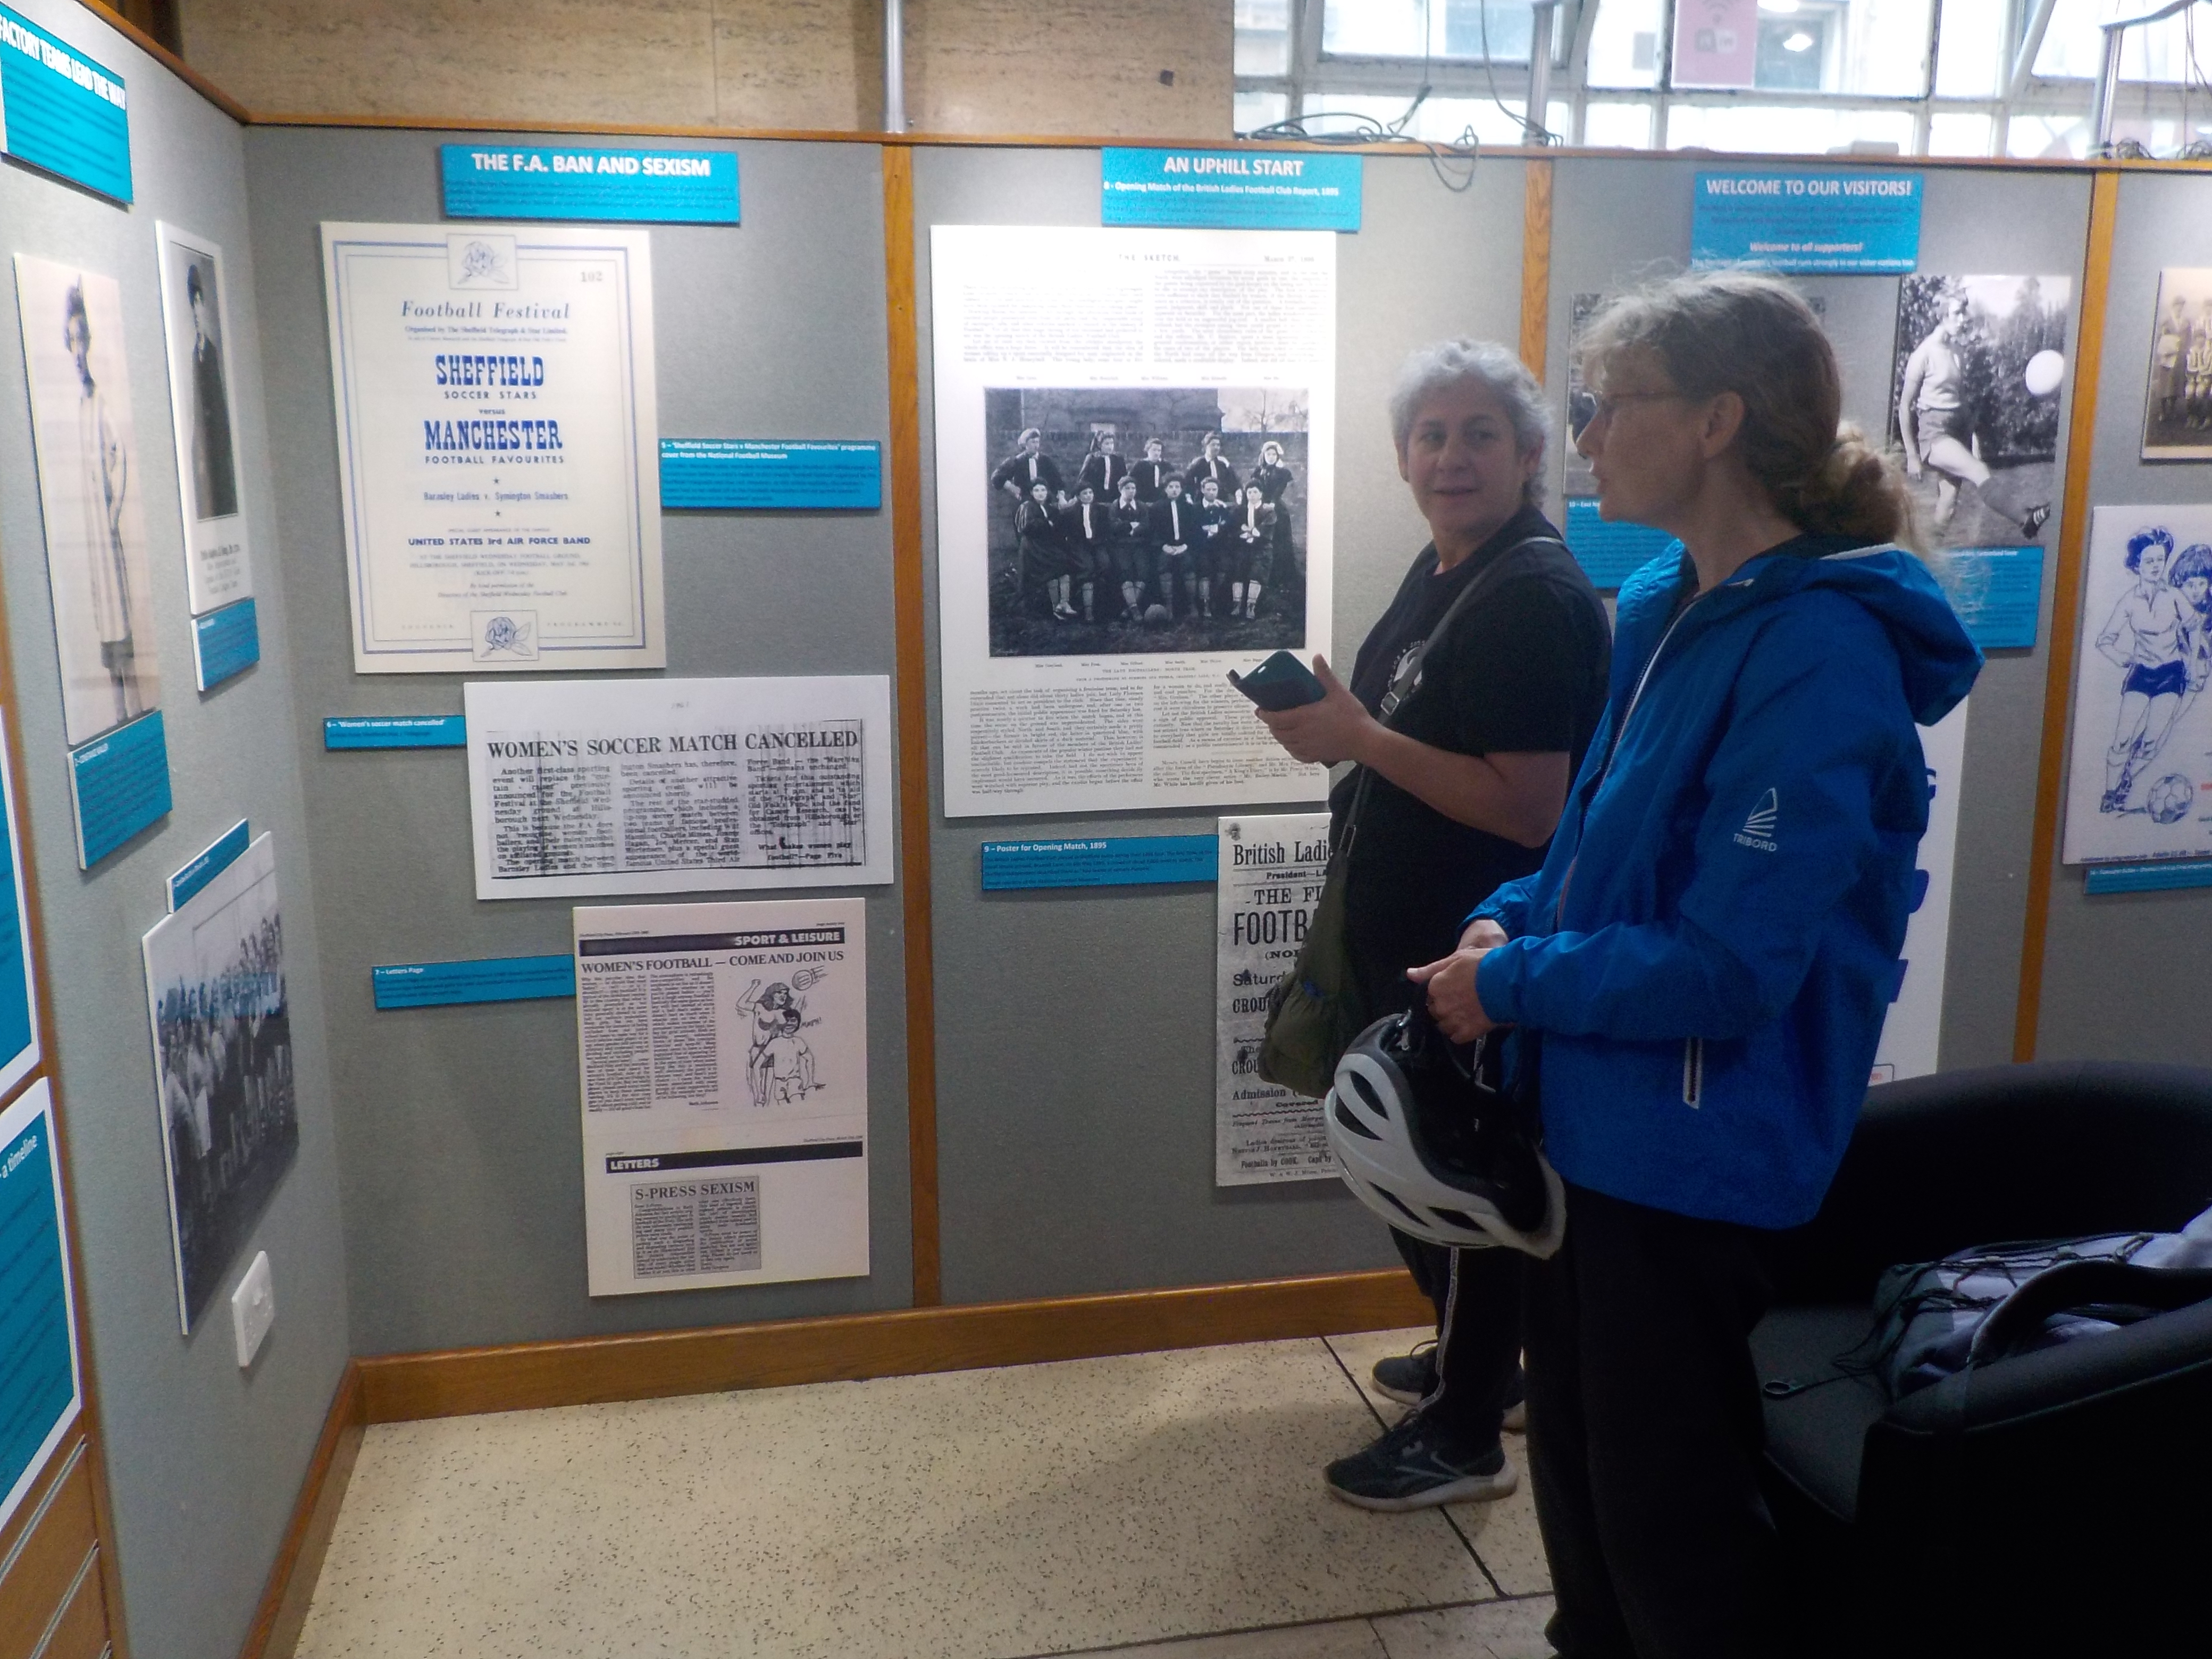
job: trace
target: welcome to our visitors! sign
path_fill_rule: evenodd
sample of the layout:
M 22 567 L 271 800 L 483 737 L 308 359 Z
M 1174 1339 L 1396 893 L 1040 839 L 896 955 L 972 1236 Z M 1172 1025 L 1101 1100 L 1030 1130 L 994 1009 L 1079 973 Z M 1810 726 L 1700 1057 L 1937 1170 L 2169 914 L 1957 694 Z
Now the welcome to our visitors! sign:
M 1788 273 L 1866 274 L 1906 273 L 1917 269 L 1922 208 L 1921 178 L 1909 173 L 1759 172 L 1697 173 L 1692 217 L 1692 258 L 1693 265 L 1754 264 Z

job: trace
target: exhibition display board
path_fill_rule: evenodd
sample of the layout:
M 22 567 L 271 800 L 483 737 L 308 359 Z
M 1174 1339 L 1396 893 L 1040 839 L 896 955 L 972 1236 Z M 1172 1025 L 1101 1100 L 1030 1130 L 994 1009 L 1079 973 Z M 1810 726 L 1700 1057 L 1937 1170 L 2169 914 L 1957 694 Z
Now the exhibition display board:
M 1883 1076 L 2039 1055 L 2211 1060 L 2186 965 L 2212 896 L 2182 884 L 2199 843 L 2212 604 L 2212 181 L 2202 169 L 1488 152 L 1462 177 L 1409 146 L 1328 153 L 1332 229 L 1287 185 L 1238 197 L 1239 228 L 1166 223 L 1178 169 L 1085 144 L 632 133 L 615 149 L 538 133 L 246 122 L 70 0 L 39 0 L 33 20 L 131 89 L 124 191 L 0 169 L 16 316 L 0 333 L 0 543 L 29 904 L 48 918 L 46 1012 L 76 1205 L 95 1415 L 135 1453 L 111 1472 L 124 1613 L 194 1659 L 240 1651 L 338 1381 L 354 1358 L 536 1343 L 548 1369 L 586 1338 L 1390 1269 L 1389 1239 L 1328 1174 L 1310 1106 L 1251 1084 L 1255 1006 L 1316 885 L 1320 776 L 1256 745 L 1220 673 L 1289 645 L 1348 664 L 1425 539 L 1392 451 L 1388 392 L 1407 350 L 1462 334 L 1516 345 L 1563 428 L 1586 398 L 1571 348 L 1596 304 L 1720 237 L 1821 252 L 1793 276 L 1838 349 L 1847 416 L 1907 460 L 1960 608 L 1990 653 L 1966 711 L 1928 740 L 1938 810 Z M 1664 542 L 1602 520 L 1563 438 L 1543 474 L 1548 506 L 1601 589 Z M 280 1289 L 275 1334 L 241 1366 L 219 1304 L 264 1252 Z

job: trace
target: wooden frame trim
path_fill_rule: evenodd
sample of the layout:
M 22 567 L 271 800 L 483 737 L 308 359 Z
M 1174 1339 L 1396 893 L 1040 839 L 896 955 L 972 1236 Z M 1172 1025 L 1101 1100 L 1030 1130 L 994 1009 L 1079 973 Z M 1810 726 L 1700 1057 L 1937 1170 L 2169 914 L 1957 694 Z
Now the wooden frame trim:
M 913 1304 L 917 1307 L 933 1306 L 942 1300 L 939 1195 L 928 714 L 913 167 L 911 149 L 886 148 L 882 155 L 890 384 L 889 458 L 893 559 L 906 1021 L 907 1098 Z
M 2078 326 L 2058 552 L 2046 657 L 2046 674 L 2027 906 L 2021 951 L 2013 1059 L 2019 1062 L 2033 1060 L 2037 1052 L 2050 908 L 2061 869 L 2057 860 L 2057 836 L 2064 787 L 2064 763 L 2084 587 L 2094 445 L 2120 182 L 2118 171 L 2103 171 L 2093 179 L 2082 295 Z
M 1545 380 L 1547 369 L 1553 193 L 1553 162 L 1547 158 L 1528 161 L 1525 172 L 1518 355 L 1540 384 Z
M 241 1652 L 240 1659 L 291 1659 L 358 1455 L 366 1426 L 359 1362 L 349 1360 L 343 1370 Z
M 930 1308 L 748 1325 L 372 1358 L 358 1361 L 365 1420 L 371 1424 L 832 1381 L 921 1374 L 1431 1323 L 1434 1310 L 1402 1269 L 1041 1300 Z

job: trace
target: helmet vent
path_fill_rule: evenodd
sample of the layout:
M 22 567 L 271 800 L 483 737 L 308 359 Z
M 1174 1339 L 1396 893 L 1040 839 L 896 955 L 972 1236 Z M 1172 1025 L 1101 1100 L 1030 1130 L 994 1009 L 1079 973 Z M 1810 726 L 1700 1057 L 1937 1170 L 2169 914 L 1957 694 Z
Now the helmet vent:
M 1485 1231 L 1476 1220 L 1463 1212 L 1455 1209 L 1434 1207 L 1432 1212 L 1436 1217 L 1455 1226 L 1468 1231 Z
M 1337 1122 L 1348 1131 L 1371 1140 L 1380 1140 L 1381 1137 L 1363 1123 L 1340 1100 L 1334 1101 L 1334 1115 Z
M 1349 1073 L 1348 1080 L 1364 1104 L 1377 1115 L 1387 1121 L 1391 1117 L 1389 1109 L 1365 1076 L 1356 1069 Z
M 1374 1189 L 1412 1221 L 1417 1228 L 1426 1230 L 1430 1224 L 1426 1219 L 1388 1190 L 1377 1185 Z

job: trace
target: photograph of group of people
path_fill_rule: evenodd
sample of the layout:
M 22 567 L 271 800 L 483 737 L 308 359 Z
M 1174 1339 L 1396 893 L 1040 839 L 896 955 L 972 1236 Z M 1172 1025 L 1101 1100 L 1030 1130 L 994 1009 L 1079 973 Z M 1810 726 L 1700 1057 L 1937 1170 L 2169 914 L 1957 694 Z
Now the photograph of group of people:
M 2212 458 L 2212 269 L 2173 268 L 2161 270 L 2151 351 L 2142 453 L 2144 459 L 2194 459 Z
M 990 650 L 994 657 L 1271 649 L 1304 642 L 1305 597 L 1304 490 L 1310 419 L 1302 391 L 1091 387 L 986 389 L 987 453 L 998 459 L 988 477 Z

